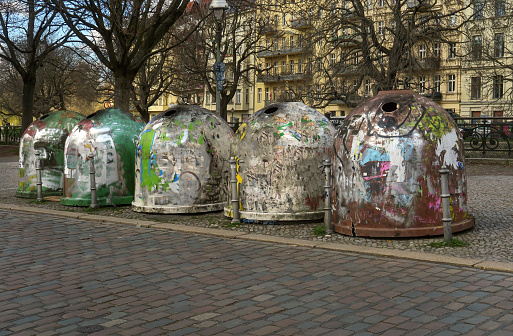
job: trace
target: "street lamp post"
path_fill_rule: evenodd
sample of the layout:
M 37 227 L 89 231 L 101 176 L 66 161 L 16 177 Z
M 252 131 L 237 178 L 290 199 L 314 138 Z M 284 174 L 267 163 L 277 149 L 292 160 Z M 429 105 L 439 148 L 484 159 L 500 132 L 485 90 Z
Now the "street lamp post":
M 209 8 L 213 11 L 216 23 L 216 34 L 215 38 L 216 48 L 216 61 L 214 66 L 214 70 L 216 79 L 216 114 L 220 115 L 220 94 L 223 87 L 224 76 L 225 70 L 225 64 L 221 62 L 221 56 L 220 49 L 221 45 L 222 23 L 222 18 L 225 10 L 228 9 L 228 3 L 224 0 L 212 0 Z

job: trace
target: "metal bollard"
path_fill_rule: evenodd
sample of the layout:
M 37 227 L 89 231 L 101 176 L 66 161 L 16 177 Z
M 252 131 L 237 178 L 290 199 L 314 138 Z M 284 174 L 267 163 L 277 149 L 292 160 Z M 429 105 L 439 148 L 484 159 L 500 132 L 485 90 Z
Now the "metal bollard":
M 324 217 L 324 221 L 326 229 L 326 234 L 333 234 L 333 231 L 331 223 L 331 215 L 332 217 L 331 210 L 331 168 L 332 164 L 330 159 L 325 159 L 323 163 L 325 175 L 325 204 L 324 209 L 325 213 Z
M 231 223 L 240 223 L 240 218 L 239 203 L 237 187 L 237 161 L 235 157 L 231 157 L 229 161 L 231 169 L 231 192 L 232 196 L 231 203 L 232 201 L 233 214 Z
M 42 187 L 42 172 L 40 156 L 41 154 L 39 150 L 35 150 L 36 160 L 36 175 L 37 195 L 37 201 L 44 201 Z
M 450 194 L 448 184 L 448 177 L 449 171 L 444 164 L 439 171 L 441 175 L 441 196 L 443 215 L 442 222 L 443 220 L 444 240 L 446 242 L 450 242 L 452 239 L 452 220 L 450 210 Z
M 94 155 L 93 153 L 89 153 L 88 155 L 90 167 L 90 181 L 91 197 L 91 201 L 90 208 L 98 208 L 99 206 L 97 203 L 96 187 L 95 176 Z

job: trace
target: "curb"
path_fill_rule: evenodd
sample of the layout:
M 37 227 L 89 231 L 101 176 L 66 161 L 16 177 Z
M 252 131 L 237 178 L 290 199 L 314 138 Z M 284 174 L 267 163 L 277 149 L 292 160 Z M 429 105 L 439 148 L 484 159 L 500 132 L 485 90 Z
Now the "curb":
M 66 217 L 76 219 L 94 221 L 102 223 L 110 223 L 165 230 L 191 234 L 208 235 L 222 238 L 246 240 L 260 242 L 272 243 L 304 247 L 377 256 L 393 258 L 445 264 L 449 265 L 513 273 L 513 263 L 482 260 L 439 255 L 438 254 L 361 246 L 348 244 L 317 241 L 310 241 L 301 239 L 225 230 L 191 226 L 169 223 L 162 223 L 154 221 L 128 219 L 115 217 L 110 217 L 55 210 L 51 210 L 0 203 L 0 209 L 20 211 Z

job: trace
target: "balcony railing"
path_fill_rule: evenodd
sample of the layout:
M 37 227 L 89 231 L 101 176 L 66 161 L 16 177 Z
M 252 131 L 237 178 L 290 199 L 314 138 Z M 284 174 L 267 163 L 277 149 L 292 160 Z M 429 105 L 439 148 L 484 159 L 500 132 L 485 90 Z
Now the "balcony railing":
M 312 25 L 312 20 L 310 19 L 298 19 L 290 21 L 290 24 L 291 28 L 298 29 L 303 29 L 310 28 L 314 25 Z
M 268 50 L 262 51 L 257 53 L 257 56 L 261 58 L 267 57 L 271 57 L 281 55 L 285 55 L 300 54 L 306 52 L 306 48 L 301 46 L 293 47 L 286 46 L 285 48 L 273 50 Z
M 262 75 L 259 79 L 264 82 L 273 82 L 288 81 L 292 81 L 311 80 L 313 76 L 312 73 L 308 72 L 300 73 L 295 73 L 283 72 L 281 73 L 276 75 L 272 74 L 266 75 Z

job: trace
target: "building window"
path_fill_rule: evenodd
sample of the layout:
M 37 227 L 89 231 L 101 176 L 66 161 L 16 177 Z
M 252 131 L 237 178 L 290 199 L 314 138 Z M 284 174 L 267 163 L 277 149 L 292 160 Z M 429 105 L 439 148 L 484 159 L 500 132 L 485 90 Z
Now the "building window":
M 441 76 L 439 75 L 435 75 L 433 79 L 433 90 L 436 94 L 437 93 L 441 92 Z
M 504 57 L 504 34 L 502 33 L 496 33 L 494 36 L 494 57 L 501 58 L 499 57 Z
M 477 60 L 482 58 L 482 36 L 480 35 L 474 35 L 476 36 L 472 36 L 471 55 L 474 60 Z
M 371 88 L 370 80 L 365 80 L 364 90 L 364 94 L 367 96 L 371 95 L 370 94 Z
M 434 43 L 433 48 L 433 54 L 435 58 L 440 58 L 441 54 L 441 44 L 439 43 Z
M 282 73 L 286 73 L 287 71 L 287 66 L 286 61 L 282 61 L 282 70 L 281 68 Z
M 278 62 L 274 62 L 273 67 L 273 75 L 276 75 L 274 76 L 278 75 Z
M 503 83 L 504 81 L 503 76 L 499 75 L 493 77 L 493 98 L 496 99 L 501 99 L 503 96 Z
M 298 73 L 303 73 L 303 61 L 304 60 L 300 59 L 298 61 Z
M 419 86 L 418 91 L 420 94 L 424 94 L 426 90 L 426 77 L 424 76 L 419 76 Z
M 241 104 L 241 90 L 237 90 L 236 93 L 236 97 L 235 101 L 236 99 L 236 104 Z
M 265 99 L 267 103 L 270 99 L 269 93 L 269 91 L 270 93 L 269 88 L 265 88 Z
M 448 59 L 452 59 L 456 58 L 456 43 L 451 42 L 449 43 L 448 44 Z
M 353 65 L 358 65 L 359 61 L 359 52 L 357 51 L 353 53 Z
M 290 60 L 289 66 L 289 70 L 291 74 L 294 74 L 295 68 L 294 60 Z
M 211 98 L 210 100 L 211 96 L 208 92 L 206 95 L 206 104 L 209 105 L 211 100 Z
M 379 21 L 378 24 L 378 33 L 380 36 L 384 36 L 385 32 L 384 27 L 384 23 L 383 21 Z
M 453 93 L 455 92 L 456 80 L 456 76 L 454 74 L 450 74 L 449 76 L 448 74 L 448 85 L 447 92 L 449 93 Z
M 262 102 L 262 89 L 260 88 L 258 88 L 257 95 L 257 102 L 260 103 Z
M 330 65 L 333 66 L 335 65 L 336 61 L 336 56 L 333 52 L 330 56 Z
M 288 47 L 293 48 L 294 48 L 295 44 L 294 35 L 291 35 L 289 40 L 290 42 L 290 46 Z
M 473 18 L 476 19 L 483 19 L 484 11 L 484 0 L 474 0 L 473 3 Z
M 307 71 L 308 73 L 312 73 L 313 71 L 313 59 L 311 58 L 308 59 Z
M 473 100 L 477 100 L 481 99 L 481 77 L 471 77 L 471 99 Z
M 385 0 L 378 0 L 378 7 L 384 7 L 385 5 Z
M 426 59 L 426 46 L 424 45 L 419 45 L 419 49 L 418 54 L 419 58 L 422 60 Z
M 249 89 L 246 89 L 245 98 L 245 103 L 248 104 L 249 104 L 249 97 L 250 97 L 249 93 Z
M 505 16 L 506 12 L 506 0 L 495 0 L 495 15 L 500 17 L 501 16 Z

